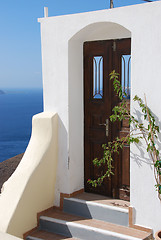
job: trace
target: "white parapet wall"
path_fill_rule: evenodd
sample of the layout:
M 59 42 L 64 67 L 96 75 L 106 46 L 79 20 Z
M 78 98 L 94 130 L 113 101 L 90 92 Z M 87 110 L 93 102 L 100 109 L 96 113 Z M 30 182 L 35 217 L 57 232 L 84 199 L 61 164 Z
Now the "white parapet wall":
M 12 235 L 5 233 L 0 232 L 0 239 L 3 240 L 21 240 L 21 238 L 18 238 Z
M 57 153 L 58 149 L 57 138 L 57 125 L 58 119 L 57 114 L 49 112 L 46 112 L 35 115 L 33 118 L 32 127 L 32 133 L 30 141 L 25 153 L 17 169 L 9 179 L 3 186 L 2 193 L 0 196 L 0 231 L 8 233 L 18 237 L 22 238 L 23 234 L 33 228 L 37 226 L 37 213 L 42 211 L 53 206 L 56 176 L 57 162 Z

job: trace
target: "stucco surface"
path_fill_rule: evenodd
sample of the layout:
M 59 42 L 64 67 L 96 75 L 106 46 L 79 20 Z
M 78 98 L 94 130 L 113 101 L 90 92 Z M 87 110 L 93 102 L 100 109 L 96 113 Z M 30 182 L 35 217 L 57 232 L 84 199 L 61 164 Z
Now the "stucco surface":
M 23 234 L 33 228 L 37 226 L 37 213 L 46 209 L 53 206 L 54 198 L 54 190 L 56 178 L 57 160 L 57 151 L 58 147 L 57 142 L 57 114 L 47 112 L 45 113 L 41 113 L 33 117 L 32 130 L 32 135 L 29 144 L 25 153 L 19 165 L 16 170 L 13 174 L 9 179 L 3 186 L 3 190 L 0 196 L 0 231 L 9 233 L 18 237 L 22 237 Z
M 109 9 L 100 11 L 39 19 L 41 26 L 42 56 L 43 83 L 44 93 L 44 105 L 45 111 L 54 111 L 58 113 L 59 119 L 59 127 L 58 142 L 59 146 L 58 159 L 58 170 L 56 184 L 56 195 L 55 204 L 59 205 L 59 192 L 68 193 L 81 189 L 84 185 L 84 125 L 83 90 L 83 42 L 88 41 L 127 38 L 131 37 L 132 42 L 131 47 L 132 58 L 131 65 L 131 99 L 136 94 L 143 98 L 146 92 L 148 104 L 152 111 L 157 117 L 159 125 L 161 125 L 161 108 L 157 105 L 161 102 L 160 87 L 161 69 L 160 65 L 161 61 L 161 30 L 160 26 L 161 20 L 161 1 L 113 9 Z M 153 228 L 156 232 L 160 227 L 161 205 L 154 187 L 155 183 L 153 173 L 153 169 L 148 154 L 146 154 L 146 148 L 144 142 L 139 148 L 133 144 L 131 146 L 130 171 L 130 185 L 131 193 L 130 202 L 136 211 L 135 223 L 142 226 Z M 138 113 L 138 106 L 131 101 L 131 113 Z
M 3 240 L 22 240 L 22 238 L 18 238 L 12 235 L 5 233 L 0 232 L 0 239 Z

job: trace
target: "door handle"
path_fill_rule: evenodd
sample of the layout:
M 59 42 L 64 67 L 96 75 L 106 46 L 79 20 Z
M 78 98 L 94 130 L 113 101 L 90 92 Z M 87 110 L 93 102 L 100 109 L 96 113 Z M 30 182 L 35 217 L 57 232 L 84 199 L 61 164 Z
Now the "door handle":
M 108 138 L 109 134 L 109 119 L 106 119 L 106 135 Z
M 106 126 L 106 123 L 102 123 L 104 124 L 98 124 L 101 126 Z
M 106 128 L 106 135 L 108 138 L 109 134 L 109 119 L 107 117 L 106 122 L 107 123 L 99 124 L 101 126 L 105 126 Z

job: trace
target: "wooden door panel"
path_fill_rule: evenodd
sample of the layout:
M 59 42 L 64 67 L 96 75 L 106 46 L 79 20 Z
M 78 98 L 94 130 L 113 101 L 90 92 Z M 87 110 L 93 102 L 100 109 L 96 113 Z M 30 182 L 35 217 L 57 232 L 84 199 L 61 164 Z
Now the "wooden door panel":
M 91 117 L 91 126 L 97 128 L 98 128 L 100 123 L 103 122 L 103 118 L 102 114 L 93 113 L 93 115 L 92 113 L 90 119 Z
M 111 181 L 106 181 L 100 186 L 96 188 L 93 188 L 87 184 L 87 180 L 96 178 L 106 170 L 106 167 L 97 168 L 99 167 L 94 167 L 93 163 L 93 159 L 97 157 L 101 158 L 103 154 L 102 144 L 110 140 L 106 136 L 105 127 L 100 125 L 100 124 L 104 123 L 109 116 L 111 112 L 110 105 L 108 107 L 107 102 L 109 102 L 110 97 L 109 90 L 109 80 L 107 77 L 111 70 L 111 66 L 108 61 L 109 55 L 109 50 L 112 42 L 98 41 L 100 42 L 88 42 L 84 44 L 84 94 L 85 98 L 84 113 L 85 117 L 84 121 L 85 129 L 85 134 L 84 138 L 85 142 L 85 190 L 91 192 L 100 193 L 104 195 L 111 195 L 111 187 L 109 183 Z M 94 68 L 94 58 L 102 58 L 103 70 L 101 73 L 103 77 L 103 87 L 100 98 L 94 98 L 94 87 L 95 81 L 94 83 L 94 78 L 96 74 L 96 69 L 99 68 L 99 64 L 96 65 L 96 68 Z M 107 65 L 110 67 L 105 67 Z
M 130 154 L 130 149 L 128 145 L 125 145 L 122 151 L 122 159 L 123 157 L 122 166 L 122 185 L 125 186 L 130 186 L 130 173 L 129 168 L 130 170 L 130 165 L 128 159 L 128 158 Z
M 101 175 L 105 173 L 106 167 L 107 166 L 103 166 L 99 167 L 93 165 L 93 159 L 97 157 L 100 158 L 101 158 L 103 153 L 102 148 L 102 140 L 99 141 L 95 139 L 91 139 L 90 142 L 91 159 L 90 170 L 90 175 L 92 179 L 97 178 Z M 112 196 L 111 187 L 111 183 L 110 179 L 106 179 L 101 185 L 96 188 L 94 188 L 89 185 L 88 184 L 86 190 L 91 192 L 94 193 L 98 193 L 103 195 L 107 195 L 107 190 L 108 192 L 108 196 Z
M 127 170 L 128 172 L 128 163 L 122 164 L 122 158 L 116 155 L 114 158 L 115 175 L 110 179 L 106 179 L 101 186 L 94 188 L 87 184 L 88 179 L 93 179 L 97 178 L 101 175 L 106 171 L 106 165 L 99 168 L 93 165 L 93 159 L 97 157 L 100 158 L 103 156 L 102 144 L 107 143 L 112 140 L 119 136 L 119 132 L 121 128 L 121 123 L 115 123 L 113 124 L 109 122 L 109 133 L 106 137 L 106 131 L 105 126 L 101 125 L 107 121 L 105 120 L 109 118 L 112 112 L 113 107 L 118 104 L 119 100 L 113 89 L 112 82 L 110 82 L 109 77 L 110 72 L 114 69 L 121 74 L 121 58 L 122 54 L 130 54 L 130 40 L 125 40 L 120 40 L 100 41 L 88 42 L 84 43 L 84 140 L 85 150 L 84 154 L 85 164 L 84 162 L 85 170 L 85 191 L 89 192 L 93 192 L 109 196 L 119 197 L 119 190 L 122 185 L 124 181 L 128 182 L 128 177 Z M 116 44 L 116 49 L 114 49 L 114 41 Z M 125 150 L 124 156 L 128 154 Z M 123 174 L 127 175 L 127 176 L 122 177 L 122 173 Z

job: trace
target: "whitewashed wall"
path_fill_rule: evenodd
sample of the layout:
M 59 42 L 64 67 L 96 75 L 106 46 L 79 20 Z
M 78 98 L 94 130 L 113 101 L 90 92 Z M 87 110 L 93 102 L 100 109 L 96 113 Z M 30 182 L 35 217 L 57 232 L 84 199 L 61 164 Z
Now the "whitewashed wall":
M 0 239 L 5 240 L 22 240 L 22 238 L 18 238 L 12 235 L 8 235 L 10 234 L 0 232 Z
M 126 38 L 131 37 L 132 41 L 132 55 L 131 76 L 132 97 L 136 94 L 142 97 L 146 93 L 149 106 L 156 115 L 161 119 L 161 107 L 160 109 L 161 96 L 160 92 L 161 84 L 161 2 L 154 2 L 145 4 L 85 13 L 39 19 L 41 26 L 42 52 L 43 83 L 44 93 L 44 105 L 45 111 L 54 111 L 58 113 L 59 117 L 59 149 L 58 166 L 56 190 L 56 206 L 59 202 L 59 192 L 68 193 L 78 190 L 84 187 L 83 144 L 83 123 L 84 119 L 83 110 L 83 42 L 89 40 L 97 40 Z M 153 174 L 153 170 L 149 162 L 149 157 L 146 152 L 140 151 L 134 144 L 131 147 L 130 173 L 131 179 L 130 185 L 131 191 L 131 204 L 136 210 L 136 224 L 153 228 L 155 232 L 161 228 L 161 204 L 157 197 L 157 193 L 154 188 L 155 183 Z M 133 113 L 137 107 L 132 104 L 130 105 Z

